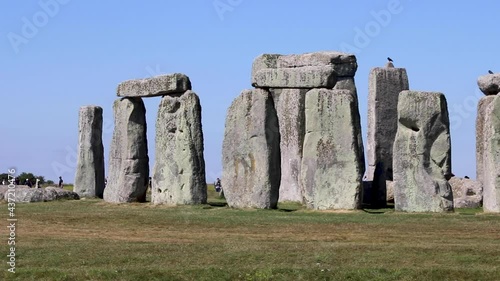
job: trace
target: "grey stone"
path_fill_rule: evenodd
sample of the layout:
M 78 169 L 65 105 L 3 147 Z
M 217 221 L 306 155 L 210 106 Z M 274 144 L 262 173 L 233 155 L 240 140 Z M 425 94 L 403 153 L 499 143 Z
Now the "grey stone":
M 370 203 L 373 205 L 382 207 L 386 205 L 386 180 L 393 181 L 393 146 L 397 130 L 398 116 L 397 105 L 400 92 L 409 89 L 409 84 L 406 69 L 402 68 L 377 68 L 371 69 L 369 77 L 368 116 L 368 132 L 367 147 L 368 167 L 364 179 L 372 182 L 372 199 Z
M 484 212 L 491 212 L 500 213 L 500 97 L 498 94 L 489 105 L 486 111 L 486 117 L 484 121 L 484 138 L 483 167 L 483 206 Z
M 281 182 L 279 190 L 279 202 L 290 201 L 302 202 L 303 198 L 299 179 L 302 156 L 302 152 L 305 129 L 305 96 L 308 90 L 306 89 L 271 89 L 272 95 L 277 113 L 279 124 L 279 129 L 281 140 L 280 144 L 281 156 Z
M 453 196 L 451 188 L 447 180 L 451 177 L 451 147 L 447 103 L 445 97 L 442 93 L 430 92 L 404 91 L 399 94 L 398 109 L 398 127 L 393 150 L 393 165 L 395 209 L 399 211 L 414 212 L 440 212 L 453 210 Z
M 152 180 L 152 203 L 159 204 L 177 205 L 182 204 L 203 204 L 207 202 L 207 188 L 205 176 L 204 148 L 201 118 L 202 118 L 200 101 L 197 95 L 192 91 L 188 91 L 179 97 L 166 96 L 162 98 L 159 108 L 156 124 L 156 152 L 155 163 Z
M 146 110 L 143 102 L 141 98 L 123 98 L 115 101 L 113 106 L 115 125 L 110 150 L 107 186 L 104 191 L 104 200 L 108 202 L 118 203 L 133 202 L 144 202 L 149 176 L 149 163 L 146 132 L 147 130 L 145 113 L 146 115 Z
M 104 190 L 105 171 L 104 162 L 104 150 L 102 140 L 103 111 L 101 107 L 97 106 L 82 106 L 79 112 L 79 133 L 77 166 L 74 184 L 74 191 L 82 197 L 97 197 L 102 198 Z
M 482 188 L 482 184 L 480 182 L 465 178 L 453 177 L 448 181 L 451 187 L 453 192 L 453 196 L 454 208 L 476 208 L 481 207 L 483 198 Z
M 180 73 L 173 73 L 175 74 L 162 75 L 150 78 L 125 81 L 119 84 L 117 91 L 117 96 L 122 97 L 150 97 L 184 93 L 188 90 L 191 90 L 191 83 L 189 77 Z
M 307 67 L 293 68 L 265 69 L 258 71 L 252 78 L 252 86 L 259 88 L 333 88 L 336 82 L 336 73 L 331 67 L 325 66 L 305 66 Z
M 271 95 L 266 89 L 244 90 L 233 102 L 228 110 L 225 125 L 225 132 L 223 144 L 223 166 L 222 185 L 227 202 L 230 207 L 243 208 L 247 207 L 260 208 L 276 208 L 279 194 L 280 178 L 280 138 L 277 115 Z
M 357 67 L 355 55 L 332 51 L 326 51 L 324 52 L 319 52 L 294 55 L 264 54 L 256 58 L 252 66 L 252 83 L 253 87 L 274 88 L 333 88 L 338 77 L 354 77 Z
M 487 115 L 487 109 L 496 96 L 489 95 L 491 96 L 486 96 L 481 98 L 478 103 L 477 107 L 476 128 L 476 178 L 479 182 L 483 182 L 483 177 L 484 171 L 483 167 L 484 153 L 484 144 L 486 140 L 484 136 L 485 127 L 485 119 Z
M 15 198 L 15 203 L 23 203 L 44 202 L 58 200 L 78 200 L 80 199 L 79 195 L 75 192 L 62 189 L 57 187 L 37 188 L 30 188 L 26 186 L 16 186 L 14 190 L 14 196 L 7 195 L 12 192 L 7 185 L 3 185 L 5 186 L 0 186 L 0 200 L 8 201 L 8 197 L 9 198 Z
M 500 91 L 500 73 L 495 73 L 497 74 L 489 74 L 482 76 L 479 77 L 477 83 L 481 91 L 486 95 L 497 95 Z
M 339 77 L 336 84 L 333 89 L 336 90 L 349 90 L 353 96 L 355 100 L 355 108 L 359 108 L 358 98 L 357 93 L 357 89 L 356 89 L 354 77 Z M 358 131 L 357 139 L 358 149 L 361 159 L 361 164 L 362 174 L 366 173 L 365 172 L 365 164 L 364 147 L 361 129 Z M 361 128 L 361 119 L 360 117 L 359 110 L 356 110 L 356 112 L 354 115 L 354 119 L 353 123 L 356 128 Z
M 355 209 L 360 207 L 362 194 L 362 184 L 361 179 L 363 172 L 362 154 L 357 143 L 360 127 L 355 120 L 359 114 L 355 97 L 351 91 L 343 90 L 313 89 L 306 94 L 305 106 L 306 126 L 306 132 L 303 149 L 302 167 L 300 176 L 302 187 L 304 191 L 304 198 L 308 208 L 319 209 Z

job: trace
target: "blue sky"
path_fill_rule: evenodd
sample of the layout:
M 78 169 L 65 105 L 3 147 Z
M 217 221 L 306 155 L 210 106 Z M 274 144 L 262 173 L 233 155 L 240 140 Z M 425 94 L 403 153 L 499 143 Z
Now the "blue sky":
M 366 1 L 295 1 L 235 0 L 135 1 L 55 0 L 21 1 L 5 0 L 0 2 L 0 93 L 2 104 L 0 111 L 0 174 L 11 167 L 41 175 L 54 180 L 61 174 L 66 182 L 72 182 L 75 174 L 79 106 L 93 104 L 103 106 L 105 127 L 103 137 L 106 160 L 112 135 L 112 104 L 116 98 L 116 87 L 121 81 L 166 73 L 181 72 L 187 74 L 202 102 L 207 180 L 211 181 L 221 173 L 221 151 L 226 110 L 234 98 L 244 89 L 250 88 L 251 63 L 261 53 L 296 54 L 324 50 L 350 51 L 356 54 L 359 66 L 356 76 L 364 138 L 366 143 L 368 75 L 371 68 L 384 65 L 387 55 L 394 60 L 396 67 L 406 67 L 411 90 L 442 91 L 447 98 L 452 126 L 452 150 L 453 172 L 458 175 L 475 177 L 475 122 L 477 101 L 482 96 L 477 86 L 477 77 L 486 74 L 489 69 L 500 72 L 498 11 L 500 7 L 499 1 L 422 1 L 400 0 Z M 147 111 L 150 164 L 154 165 L 154 129 L 159 98 L 145 99 Z

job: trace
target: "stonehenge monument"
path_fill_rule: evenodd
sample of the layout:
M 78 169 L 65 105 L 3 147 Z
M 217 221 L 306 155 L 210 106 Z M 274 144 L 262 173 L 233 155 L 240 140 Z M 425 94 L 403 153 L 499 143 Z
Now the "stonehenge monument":
M 144 202 L 146 198 L 146 192 L 149 174 L 149 161 L 147 143 L 146 109 L 142 100 L 139 96 L 132 98 L 121 98 L 115 101 L 113 106 L 115 125 L 110 149 L 107 185 L 104 191 L 104 201 L 115 203 L 140 202 Z
M 118 86 L 117 95 L 119 99 L 114 102 L 114 111 L 115 127 L 111 144 L 108 174 L 108 183 L 104 191 L 104 200 L 112 203 L 145 202 L 149 178 L 149 161 L 147 145 L 145 107 L 142 98 L 147 97 L 163 96 L 158 113 L 156 144 L 156 164 L 154 169 L 151 189 L 152 193 L 152 200 L 154 204 L 189 204 L 206 203 L 205 165 L 203 155 L 203 137 L 201 125 L 201 106 L 197 95 L 191 91 L 191 83 L 188 77 L 183 74 L 176 73 L 145 79 L 124 81 Z
M 451 187 L 448 181 L 451 177 L 451 148 L 449 128 L 449 119 L 446 100 L 442 93 L 430 92 L 404 91 L 399 94 L 398 109 L 398 125 L 393 150 L 393 169 L 395 210 L 409 212 L 438 212 L 453 211 L 453 196 Z
M 301 180 L 304 191 L 305 202 L 308 208 L 317 209 L 356 209 L 360 207 L 362 196 L 361 182 L 364 166 L 356 139 L 361 129 L 355 123 L 358 110 L 356 101 L 351 91 L 347 90 L 313 89 L 306 94 L 306 132 L 303 149 Z
M 152 182 L 152 197 L 151 201 L 155 204 L 201 204 L 206 203 L 207 197 L 205 174 L 204 149 L 201 119 L 201 106 L 198 96 L 193 92 L 189 90 L 179 96 L 165 96 L 161 99 L 156 124 L 156 154 Z
M 311 209 L 354 209 L 360 207 L 361 197 L 361 178 L 364 172 L 364 157 L 357 97 L 354 76 L 357 69 L 357 63 L 354 55 L 337 52 L 319 52 L 297 55 L 264 54 L 256 58 L 252 66 L 252 85 L 257 89 L 244 91 L 233 103 L 228 111 L 223 148 L 223 184 L 227 201 L 230 206 L 247 207 L 274 208 L 278 200 L 303 202 Z M 336 134 L 336 126 L 342 129 L 342 134 Z M 335 154 L 333 158 L 322 154 L 326 152 L 330 155 Z M 256 185 L 266 186 L 256 190 Z M 262 154 L 257 158 L 256 152 Z
M 358 64 L 355 55 L 330 51 L 294 55 L 266 54 L 256 57 L 252 66 L 251 89 L 242 91 L 227 110 L 223 143 L 222 184 L 228 205 L 235 208 L 277 208 L 278 202 L 291 201 L 302 203 L 309 209 L 358 209 L 364 201 L 374 207 L 385 207 L 388 200 L 394 200 L 395 210 L 407 212 L 447 212 L 458 208 L 483 207 L 485 212 L 500 212 L 500 73 L 478 77 L 478 86 L 486 96 L 479 101 L 476 123 L 476 141 L 477 181 L 452 176 L 450 126 L 446 98 L 442 93 L 410 91 L 406 69 L 394 67 L 393 62 L 371 69 L 369 77 L 367 159 L 368 166 L 366 171 L 355 76 Z M 75 178 L 75 191 L 81 197 L 99 197 L 111 203 L 146 202 L 146 190 L 151 187 L 151 203 L 173 205 L 207 203 L 201 103 L 187 75 L 176 73 L 144 79 L 124 81 L 118 85 L 116 101 L 113 106 L 115 127 L 110 148 L 107 185 L 104 189 L 104 161 L 102 139 L 102 108 L 95 106 L 81 106 L 79 117 L 78 163 Z M 160 97 L 155 129 L 155 161 L 151 178 L 147 142 L 146 110 L 142 98 Z
M 74 191 L 81 197 L 97 197 L 102 198 L 105 185 L 104 182 L 105 178 L 104 155 L 104 150 L 102 140 L 103 111 L 101 107 L 97 106 L 82 106 L 79 112 L 79 137 L 77 153 L 77 166 L 74 184 Z
M 486 96 L 481 99 L 478 104 L 478 110 L 476 122 L 476 170 L 477 180 L 481 182 L 483 187 L 483 211 L 490 212 L 500 213 L 500 94 L 500 74 L 495 73 L 482 76 L 478 78 L 478 85 L 480 89 Z
M 365 196 L 364 202 L 368 203 L 375 207 L 384 207 L 386 204 L 386 181 L 393 181 L 393 146 L 397 130 L 397 115 L 398 97 L 401 91 L 409 90 L 409 84 L 406 69 L 402 68 L 395 68 L 390 61 L 386 67 L 378 67 L 371 69 L 369 76 L 368 113 L 367 160 L 368 164 L 364 180 L 370 188 Z
M 278 121 L 271 94 L 266 89 L 244 90 L 233 102 L 227 111 L 226 124 L 223 145 L 223 167 L 222 184 L 227 202 L 230 207 L 276 208 L 280 183 L 280 155 Z

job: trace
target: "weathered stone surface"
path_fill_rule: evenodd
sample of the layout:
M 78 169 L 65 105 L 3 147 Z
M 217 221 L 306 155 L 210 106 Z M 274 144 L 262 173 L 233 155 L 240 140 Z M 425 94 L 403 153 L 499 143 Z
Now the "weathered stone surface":
M 465 178 L 453 177 L 448 181 L 451 187 L 453 192 L 453 196 L 454 208 L 476 208 L 481 206 L 483 198 L 482 185 L 480 182 Z
M 97 106 L 82 106 L 79 112 L 79 138 L 77 154 L 77 166 L 74 184 L 74 191 L 82 197 L 97 197 L 102 198 L 104 190 L 105 171 L 104 162 L 104 150 L 102 142 L 102 137 L 103 111 L 101 107 Z
M 246 207 L 263 208 L 276 208 L 278 199 L 280 182 L 280 138 L 277 115 L 274 107 L 274 103 L 270 93 L 265 90 L 258 89 L 243 91 L 233 102 L 228 110 L 225 125 L 225 134 L 223 144 L 223 167 L 222 184 L 227 202 L 230 207 L 242 208 Z
M 363 172 L 364 163 L 361 163 L 363 159 L 357 143 L 360 127 L 356 122 L 356 114 L 359 114 L 356 100 L 352 92 L 344 90 L 313 89 L 306 94 L 305 106 L 306 126 L 306 132 L 303 149 L 302 167 L 300 176 L 305 202 L 309 208 L 318 209 L 355 209 L 360 207 L 362 194 L 362 184 L 361 179 Z
M 146 132 L 147 130 L 145 113 L 146 115 L 146 110 L 143 102 L 141 98 L 123 98 L 115 101 L 113 107 L 115 124 L 110 151 L 107 186 L 104 191 L 104 200 L 108 202 L 118 203 L 131 202 L 141 202 L 145 201 L 146 192 L 149 175 L 149 163 Z
M 485 95 L 497 95 L 500 91 L 500 73 L 497 73 L 493 74 L 489 74 L 482 76 L 479 77 L 477 82 L 480 89 Z
M 255 59 L 252 68 L 252 83 L 253 87 L 274 88 L 333 88 L 338 77 L 354 77 L 357 67 L 356 57 L 354 55 L 338 52 L 316 52 L 296 55 L 263 54 Z
M 184 93 L 188 90 L 191 90 L 191 83 L 189 77 L 183 74 L 175 73 L 174 74 L 162 75 L 150 78 L 125 81 L 119 84 L 117 91 L 117 96 L 122 97 L 150 97 Z
M 367 149 L 368 165 L 364 180 L 372 182 L 372 197 L 370 203 L 374 206 L 382 207 L 386 205 L 386 180 L 393 181 L 393 146 L 397 130 L 398 116 L 397 108 L 398 104 L 398 97 L 401 91 L 409 89 L 409 84 L 406 69 L 402 68 L 377 68 L 371 69 L 369 77 L 368 118 L 368 130 Z
M 447 180 L 451 177 L 451 146 L 449 128 L 449 119 L 446 100 L 442 93 L 409 91 L 404 91 L 399 94 L 398 109 L 398 127 L 393 149 L 394 189 L 395 207 L 396 211 L 419 212 L 440 212 L 453 210 L 453 197 L 451 188 Z
M 325 66 L 305 66 L 307 67 L 293 68 L 263 69 L 257 72 L 252 78 L 252 86 L 259 88 L 333 88 L 336 82 L 336 73 L 331 67 Z
M 201 107 L 199 98 L 194 92 L 188 91 L 179 97 L 166 96 L 162 98 L 159 108 L 156 124 L 156 153 L 154 170 L 152 180 L 152 203 L 157 204 L 167 204 L 171 205 L 182 204 L 204 204 L 207 200 L 207 188 L 205 176 L 204 148 L 201 118 Z
M 358 98 L 357 93 L 357 89 L 356 89 L 354 77 L 338 77 L 337 82 L 333 89 L 336 90 L 349 90 L 355 99 L 355 104 L 356 102 L 355 108 L 359 108 Z M 362 131 L 360 129 L 357 136 L 358 150 L 360 154 L 362 167 L 362 174 L 365 174 L 365 166 L 364 147 L 362 135 Z M 361 128 L 361 120 L 359 110 L 356 110 L 353 123 L 356 128 Z
M 37 188 L 30 188 L 26 186 L 16 186 L 14 198 L 16 203 L 44 202 L 58 200 L 76 200 L 80 199 L 79 195 L 75 192 L 62 189 L 57 187 Z M 8 185 L 0 186 L 0 201 L 3 200 L 7 201 L 7 199 L 11 195 L 6 195 L 12 191 L 9 191 Z
M 484 144 L 486 140 L 484 136 L 485 126 L 485 119 L 487 115 L 487 109 L 496 96 L 490 96 L 486 96 L 481 98 L 478 103 L 477 109 L 476 126 L 476 178 L 479 182 L 483 182 L 483 177 L 484 171 L 483 167 L 484 153 Z
M 299 179 L 302 156 L 302 152 L 305 129 L 305 96 L 308 90 L 306 89 L 271 89 L 272 95 L 277 113 L 279 124 L 279 130 L 281 138 L 280 146 L 281 154 L 281 181 L 279 192 L 279 201 L 291 201 L 302 202 L 303 198 Z
M 500 213 L 500 96 L 497 95 L 493 101 L 488 106 L 486 110 L 486 117 L 484 121 L 484 138 L 483 169 L 483 208 L 485 212 L 493 212 Z

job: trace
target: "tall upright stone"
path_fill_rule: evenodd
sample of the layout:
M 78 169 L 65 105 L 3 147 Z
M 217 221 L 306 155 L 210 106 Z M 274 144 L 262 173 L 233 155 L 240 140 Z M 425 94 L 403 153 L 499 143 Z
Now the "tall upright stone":
M 482 179 L 483 183 L 483 208 L 485 212 L 491 212 L 500 213 L 500 95 L 496 95 L 492 102 L 488 106 L 486 110 L 486 116 L 484 121 L 483 168 L 483 175 Z
M 373 206 L 382 207 L 386 205 L 386 181 L 393 181 L 393 146 L 397 130 L 398 118 L 398 97 L 401 91 L 409 89 L 408 77 L 405 68 L 386 67 L 382 68 L 379 67 L 371 69 L 369 77 L 368 116 L 368 130 L 367 149 L 368 165 L 364 180 L 371 184 L 371 189 L 369 193 L 371 198 L 365 198 L 365 202 L 369 203 Z
M 230 207 L 243 208 L 247 207 L 260 208 L 277 208 L 280 182 L 280 136 L 277 116 L 272 97 L 269 91 L 260 89 L 243 91 L 233 102 L 228 110 L 225 125 L 225 132 L 223 144 L 223 167 L 222 184 L 227 202 Z
M 280 137 L 281 165 L 281 176 L 279 192 L 279 202 L 288 201 L 302 202 L 303 198 L 299 178 L 301 166 L 303 142 L 305 133 L 305 96 L 308 90 L 306 89 L 271 89 L 271 91 L 278 117 Z
M 399 211 L 414 212 L 441 212 L 453 210 L 453 197 L 451 187 L 448 182 L 451 177 L 451 155 L 450 126 L 446 100 L 442 93 L 430 92 L 404 91 L 399 94 L 398 107 L 398 127 L 393 149 L 393 165 L 395 209 Z
M 171 205 L 182 204 L 204 204 L 207 200 L 207 187 L 205 177 L 205 164 L 203 154 L 204 150 L 201 117 L 201 107 L 199 98 L 194 92 L 189 91 L 179 96 L 164 96 L 160 103 L 156 125 L 156 154 L 152 182 L 152 203 L 157 204 L 167 204 Z
M 143 101 L 139 96 L 134 98 L 124 98 L 116 100 L 113 105 L 115 125 L 110 150 L 107 186 L 104 191 L 104 200 L 108 202 L 118 203 L 133 202 L 144 202 L 145 198 L 149 176 L 149 163 L 146 132 L 147 128 L 145 115 L 146 111 Z
M 304 192 L 304 197 L 308 208 L 319 209 L 355 209 L 360 207 L 362 194 L 361 183 L 364 165 L 362 154 L 357 143 L 361 128 L 356 120 L 359 113 L 355 96 L 351 91 L 343 90 L 313 89 L 306 94 L 305 106 L 306 132 L 303 149 L 302 167 L 300 177 Z
M 487 110 L 490 104 L 492 103 L 496 96 L 494 95 L 489 95 L 480 99 L 477 106 L 476 129 L 476 180 L 482 183 L 484 174 L 483 162 L 484 158 L 484 145 L 487 140 L 484 135 L 485 129 L 485 120 L 488 115 Z
M 81 197 L 97 197 L 102 198 L 104 190 L 105 171 L 104 162 L 104 152 L 102 140 L 103 111 L 101 107 L 97 106 L 82 106 L 79 112 L 79 137 L 77 155 L 77 166 L 74 184 L 74 191 Z

